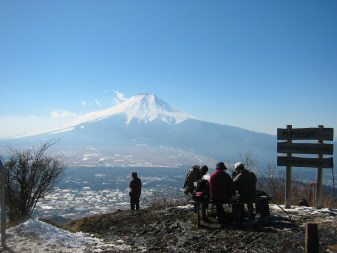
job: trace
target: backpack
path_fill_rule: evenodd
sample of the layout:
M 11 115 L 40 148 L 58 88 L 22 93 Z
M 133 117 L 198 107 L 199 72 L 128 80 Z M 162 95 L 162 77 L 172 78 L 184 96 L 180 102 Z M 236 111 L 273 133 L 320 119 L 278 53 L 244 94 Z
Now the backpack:
M 202 179 L 198 181 L 197 186 L 192 196 L 192 199 L 196 201 L 208 201 L 210 198 L 210 188 L 208 180 Z
M 192 194 L 192 199 L 196 201 L 208 201 L 209 199 L 209 197 L 205 194 L 207 193 L 201 192 L 194 192 L 193 196 Z

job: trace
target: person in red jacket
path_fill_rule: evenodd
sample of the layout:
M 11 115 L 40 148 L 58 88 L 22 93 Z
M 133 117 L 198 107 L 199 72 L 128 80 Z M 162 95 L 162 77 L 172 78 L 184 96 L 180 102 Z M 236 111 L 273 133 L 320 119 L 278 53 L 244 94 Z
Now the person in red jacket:
M 217 215 L 219 223 L 223 223 L 225 222 L 224 215 L 225 215 L 223 207 L 221 203 L 223 203 L 227 202 L 231 199 L 234 192 L 234 186 L 232 178 L 224 171 L 227 170 L 227 169 L 223 162 L 220 162 L 216 164 L 216 170 L 210 177 L 210 193 L 211 197 L 214 202 L 222 202 L 216 204 Z
M 130 187 L 131 189 L 129 193 L 130 197 L 131 210 L 135 210 L 135 206 L 137 211 L 138 209 L 139 211 L 139 200 L 141 193 L 141 179 L 137 177 L 137 172 L 133 171 L 132 174 L 132 178 L 133 178 L 130 183 Z

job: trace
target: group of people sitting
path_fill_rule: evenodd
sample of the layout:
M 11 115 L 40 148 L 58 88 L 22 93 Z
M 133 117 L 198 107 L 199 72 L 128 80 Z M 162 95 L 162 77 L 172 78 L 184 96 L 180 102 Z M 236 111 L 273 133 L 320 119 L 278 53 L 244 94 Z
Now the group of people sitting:
M 212 200 L 216 207 L 216 211 L 218 222 L 222 224 L 226 222 L 225 213 L 223 207 L 223 203 L 229 203 L 232 199 L 237 194 L 239 202 L 247 204 L 248 217 L 250 220 L 254 219 L 253 204 L 256 197 L 256 184 L 257 180 L 256 176 L 253 172 L 246 169 L 242 162 L 235 163 L 235 170 L 232 175 L 232 177 L 226 172 L 227 168 L 223 162 L 216 163 L 216 169 L 214 173 L 212 173 L 208 180 L 205 176 L 208 171 L 208 166 L 205 165 L 201 166 L 195 165 L 187 173 L 183 189 L 185 194 L 190 194 L 194 200 L 205 201 Z M 202 204 L 202 218 L 204 221 L 208 221 L 206 214 L 207 204 Z M 235 209 L 240 211 L 242 204 L 240 204 L 240 207 Z

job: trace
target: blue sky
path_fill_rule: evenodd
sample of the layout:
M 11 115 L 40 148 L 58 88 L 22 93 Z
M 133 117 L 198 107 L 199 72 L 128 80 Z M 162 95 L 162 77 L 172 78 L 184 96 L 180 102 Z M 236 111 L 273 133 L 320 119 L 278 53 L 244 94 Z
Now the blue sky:
M 264 133 L 276 134 L 276 128 L 285 128 L 288 123 L 296 127 L 315 127 L 320 124 L 337 129 L 337 1 L 331 1 L 183 1 L 90 1 L 86 0 L 58 1 L 0 1 L 0 137 L 19 134 L 53 126 L 60 126 L 82 114 L 110 107 L 116 103 L 118 94 L 127 98 L 140 93 L 153 93 L 171 105 L 198 118 L 217 123 L 226 124 Z

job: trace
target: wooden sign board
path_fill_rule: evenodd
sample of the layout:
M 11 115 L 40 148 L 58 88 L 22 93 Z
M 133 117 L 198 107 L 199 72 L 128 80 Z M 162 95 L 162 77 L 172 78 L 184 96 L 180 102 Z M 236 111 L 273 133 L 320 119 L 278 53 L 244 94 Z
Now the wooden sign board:
M 289 158 L 284 156 L 280 156 L 278 157 L 277 158 L 277 166 L 286 166 L 301 167 L 305 167 L 324 168 L 333 168 L 333 158 L 307 158 L 293 157 Z
M 333 128 L 302 128 L 284 129 L 278 128 L 277 131 L 277 139 L 280 140 L 326 140 L 333 141 Z
M 296 143 L 278 142 L 277 145 L 277 152 L 280 153 L 287 153 L 308 154 L 322 154 L 333 155 L 333 144 L 323 144 L 303 143 Z

